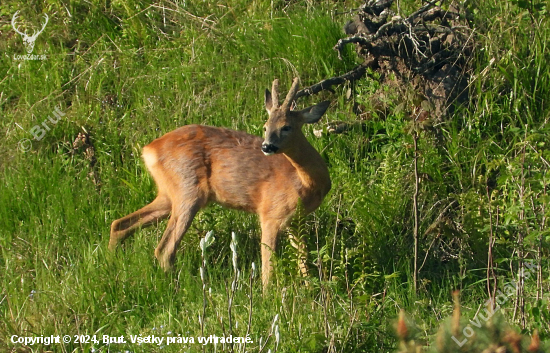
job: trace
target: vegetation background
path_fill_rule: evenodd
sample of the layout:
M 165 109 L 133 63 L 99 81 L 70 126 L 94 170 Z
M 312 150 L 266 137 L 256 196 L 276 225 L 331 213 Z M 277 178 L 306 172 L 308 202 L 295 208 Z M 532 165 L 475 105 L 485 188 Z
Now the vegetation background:
M 344 36 L 343 27 L 361 1 L 264 1 L 226 0 L 221 2 L 161 0 L 20 1 L 4 0 L 0 6 L 0 132 L 3 140 L 0 146 L 0 351 L 115 352 L 244 351 L 244 346 L 183 344 L 164 346 L 92 342 L 29 346 L 11 345 L 10 336 L 85 335 L 162 335 L 194 337 L 231 334 L 253 338 L 245 351 L 318 352 L 392 352 L 399 346 L 394 327 L 401 308 L 416 325 L 414 340 L 432 344 L 440 325 L 446 326 L 453 309 L 452 291 L 460 289 L 464 322 L 475 318 L 493 290 L 517 281 L 522 287 L 501 305 L 499 322 L 529 335 L 536 329 L 543 342 L 550 337 L 549 285 L 549 168 L 550 26 L 546 2 L 524 0 L 467 2 L 476 44 L 469 102 L 445 120 L 420 133 L 418 147 L 419 179 L 414 176 L 411 124 L 399 109 L 400 96 L 388 88 L 386 116 L 375 113 L 356 128 L 341 134 L 312 135 L 314 127 L 306 127 L 306 136 L 327 160 L 333 183 L 332 191 L 315 214 L 296 221 L 289 231 L 308 240 L 311 274 L 305 287 L 298 275 L 295 253 L 286 239 L 280 245 L 273 287 L 262 297 L 260 279 L 252 274 L 252 262 L 259 268 L 258 222 L 253 216 L 212 206 L 200 213 L 182 242 L 174 273 L 164 274 L 152 255 L 165 223 L 139 231 L 115 254 L 107 252 L 110 222 L 151 202 L 156 188 L 139 157 L 142 146 L 181 125 L 196 123 L 233 128 L 261 136 L 265 114 L 262 91 L 277 77 L 286 88 L 297 75 L 305 86 L 348 71 L 359 63 L 350 45 L 341 61 L 332 47 Z M 375 79 L 363 78 L 350 96 L 347 85 L 299 101 L 300 107 L 329 98 L 333 103 L 320 125 L 336 120 L 355 122 L 354 104 L 367 104 L 368 96 L 380 88 Z M 33 54 L 46 55 L 46 60 L 20 61 L 13 56 L 26 54 L 21 37 L 11 28 L 12 15 L 19 10 L 22 27 L 30 32 L 48 14 L 49 22 L 36 41 Z M 413 281 L 413 192 L 419 181 L 419 277 L 416 292 Z M 199 241 L 211 229 L 216 238 L 205 254 L 205 291 L 199 273 L 202 262 Z M 237 234 L 238 280 L 231 265 L 231 231 Z M 44 122 L 49 128 L 39 142 L 29 131 Z M 405 13 L 421 6 L 420 1 L 403 0 L 399 3 Z M 65 114 L 55 125 L 47 120 L 56 107 Z M 523 263 L 539 266 L 530 276 L 521 277 Z M 447 334 L 450 352 L 460 351 Z

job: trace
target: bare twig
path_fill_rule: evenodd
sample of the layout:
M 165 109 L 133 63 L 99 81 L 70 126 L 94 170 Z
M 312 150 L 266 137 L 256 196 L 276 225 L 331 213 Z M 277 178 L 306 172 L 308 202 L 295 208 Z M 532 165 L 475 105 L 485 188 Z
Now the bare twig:
M 369 50 L 372 46 L 371 41 L 372 43 L 372 38 L 367 38 L 363 36 L 352 36 L 354 37 L 343 38 L 339 40 L 338 40 L 337 44 L 332 48 L 337 51 L 339 59 L 342 60 L 341 52 L 343 47 L 347 44 L 351 43 L 355 43 L 360 44 L 363 46 L 367 47 Z
M 545 230 L 546 224 L 546 201 L 544 201 L 541 208 L 542 218 L 540 229 L 541 233 L 539 234 L 537 248 L 537 263 L 538 267 L 537 274 L 537 293 L 536 297 L 537 301 L 541 298 L 543 298 L 543 288 L 542 281 L 543 283 L 542 272 L 542 257 L 541 259 L 542 251 L 541 253 L 542 245 L 542 232 L 544 228 Z M 546 184 L 546 178 L 543 178 L 544 182 L 543 183 L 543 194 L 546 200 L 547 193 Z
M 264 343 L 263 342 L 263 346 L 261 342 L 260 343 L 260 348 L 258 353 L 259 353 L 263 352 L 274 333 L 275 331 L 276 324 L 279 316 L 279 314 L 276 314 L 272 323 L 270 331 Z
M 497 283 L 497 279 L 496 274 L 494 269 L 493 254 L 494 237 L 493 214 L 491 204 L 491 198 L 488 185 L 486 185 L 486 193 L 488 205 L 490 231 L 489 235 L 488 254 L 488 259 L 486 277 L 488 294 L 491 301 L 491 309 L 495 308 L 496 287 Z
M 342 195 L 340 195 L 337 211 L 335 224 L 335 228 L 333 242 L 331 257 L 330 269 L 329 274 L 329 280 L 333 279 L 332 278 L 333 269 L 334 257 L 336 242 L 338 230 L 338 224 L 340 220 L 340 208 L 342 199 Z
M 374 60 L 367 62 L 362 64 L 356 67 L 351 71 L 343 75 L 335 77 L 330 78 L 322 81 L 309 87 L 307 87 L 297 92 L 294 98 L 296 100 L 301 97 L 308 96 L 319 93 L 324 90 L 331 90 L 331 86 L 339 85 L 347 81 L 354 81 L 358 80 L 364 76 L 367 72 L 367 68 L 374 68 L 376 63 Z
M 353 8 L 346 11 L 337 12 L 333 12 L 333 14 L 334 16 L 348 14 L 352 14 L 362 9 L 360 8 Z
M 435 2 L 428 2 L 428 3 L 412 14 L 406 19 L 408 22 L 412 24 L 412 22 L 415 18 L 416 17 L 429 9 L 434 6 L 436 6 Z
M 232 264 L 233 262 L 234 275 L 230 290 L 228 294 L 228 312 L 229 332 L 232 336 L 234 332 L 233 330 L 232 313 L 232 309 L 235 293 L 237 289 L 237 283 L 239 276 L 239 272 L 237 264 L 237 243 L 238 245 L 236 233 L 232 231 L 232 238 L 230 246 L 232 253 Z M 233 342 L 230 342 L 230 352 L 234 352 Z
M 365 12 L 376 16 L 385 10 L 389 8 L 390 8 L 393 3 L 394 0 L 378 0 L 376 1 L 372 0 L 360 7 Z
M 414 227 L 413 229 L 414 243 L 414 264 L 413 283 L 415 294 L 417 291 L 417 283 L 418 269 L 417 265 L 418 259 L 418 230 L 419 226 L 418 221 L 418 200 L 419 186 L 418 165 L 417 167 L 418 159 L 418 146 L 417 148 L 418 133 L 415 131 L 413 131 L 414 153 L 414 163 L 415 185 L 415 190 L 413 196 Z
M 249 304 L 248 321 L 246 335 L 246 339 L 249 336 L 252 324 L 253 301 L 253 280 L 255 273 L 255 266 L 253 261 L 252 266 L 252 268 L 249 279 Z M 243 350 L 243 352 L 247 352 L 246 351 L 247 340 L 245 339 Z

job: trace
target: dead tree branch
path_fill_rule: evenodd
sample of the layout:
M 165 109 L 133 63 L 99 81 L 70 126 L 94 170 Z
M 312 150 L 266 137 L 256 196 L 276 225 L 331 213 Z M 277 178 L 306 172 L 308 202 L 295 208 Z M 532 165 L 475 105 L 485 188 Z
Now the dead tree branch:
M 316 94 L 324 90 L 331 90 L 332 86 L 339 85 L 347 81 L 354 81 L 358 80 L 364 76 L 367 72 L 367 68 L 375 68 L 374 64 L 377 63 L 373 60 L 370 61 L 356 67 L 349 72 L 340 76 L 329 78 L 311 86 L 305 88 L 297 92 L 295 99 L 302 97 L 311 95 Z
M 430 1 L 409 15 L 396 15 L 391 9 L 394 0 L 368 0 L 360 7 L 353 19 L 344 26 L 344 30 L 348 37 L 339 40 L 334 47 L 341 60 L 345 45 L 354 44 L 359 57 L 380 69 L 381 80 L 386 80 L 391 70 L 396 78 L 395 86 L 402 87 L 412 84 L 415 90 L 421 91 L 434 107 L 433 116 L 440 118 L 453 109 L 446 102 L 461 102 L 467 99 L 468 78 L 465 73 L 470 71 L 465 69 L 469 65 L 474 46 L 470 39 L 473 33 L 467 20 L 468 13 L 461 3 L 455 1 L 438 6 L 435 1 Z

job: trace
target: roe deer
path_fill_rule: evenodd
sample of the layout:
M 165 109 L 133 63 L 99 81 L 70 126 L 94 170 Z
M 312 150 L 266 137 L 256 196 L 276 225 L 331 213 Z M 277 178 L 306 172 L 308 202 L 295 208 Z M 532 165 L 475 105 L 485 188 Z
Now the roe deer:
M 301 129 L 304 123 L 316 123 L 328 108 L 330 102 L 326 101 L 299 111 L 291 111 L 291 105 L 298 90 L 298 79 L 295 78 L 282 106 L 278 105 L 278 80 L 274 80 L 271 92 L 265 90 L 265 108 L 270 116 L 264 126 L 265 139 L 242 132 L 200 125 L 190 125 L 182 127 L 164 135 L 143 148 L 143 159 L 158 188 L 158 195 L 153 202 L 139 210 L 113 222 L 111 228 L 109 247 L 112 250 L 135 230 L 150 224 L 171 214 L 167 227 L 155 251 L 155 255 L 164 270 L 172 269 L 177 248 L 197 212 L 211 200 L 225 206 L 258 214 L 261 226 L 262 281 L 265 288 L 268 283 L 272 269 L 270 257 L 276 246 L 279 232 L 294 213 L 300 200 L 306 213 L 311 212 L 317 208 L 331 188 L 331 183 L 328 169 L 322 157 L 307 140 Z M 304 243 L 297 238 L 299 248 L 304 249 Z M 299 267 L 303 272 L 307 270 L 302 262 Z

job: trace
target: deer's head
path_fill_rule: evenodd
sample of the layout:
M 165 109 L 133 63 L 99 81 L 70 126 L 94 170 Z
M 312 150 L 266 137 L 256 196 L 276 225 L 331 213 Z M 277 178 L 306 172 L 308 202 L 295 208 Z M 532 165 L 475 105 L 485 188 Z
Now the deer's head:
M 301 129 L 304 124 L 309 124 L 317 122 L 325 112 L 330 104 L 328 100 L 302 110 L 296 111 L 291 109 L 294 99 L 299 87 L 298 78 L 295 78 L 283 104 L 279 107 L 278 100 L 278 80 L 273 80 L 272 93 L 266 88 L 265 95 L 265 107 L 269 115 L 268 119 L 264 126 L 264 141 L 262 145 L 262 150 L 265 155 L 269 155 L 277 153 L 284 153 L 295 146 L 297 140 L 304 137 Z
M 28 54 L 31 54 L 34 48 L 35 42 L 35 41 L 38 36 L 44 29 L 48 22 L 49 18 L 47 14 L 44 14 L 45 21 L 41 29 L 37 31 L 34 31 L 32 35 L 30 36 L 23 32 L 19 31 L 16 24 L 17 19 L 19 11 L 15 11 L 17 12 L 13 15 L 11 23 L 14 30 L 23 37 L 23 42 L 25 47 Z

